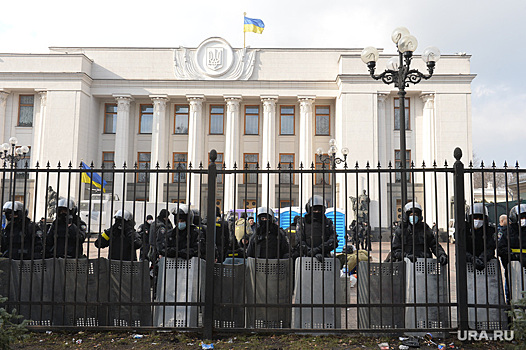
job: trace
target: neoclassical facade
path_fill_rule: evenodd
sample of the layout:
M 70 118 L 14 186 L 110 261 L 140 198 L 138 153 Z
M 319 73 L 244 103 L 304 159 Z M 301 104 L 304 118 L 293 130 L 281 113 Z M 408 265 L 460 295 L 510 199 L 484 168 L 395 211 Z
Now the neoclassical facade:
M 195 48 L 106 48 L 52 47 L 47 54 L 0 54 L 0 143 L 16 135 L 20 144 L 31 145 L 30 162 L 42 164 L 93 162 L 96 168 L 137 164 L 138 168 L 159 167 L 207 167 L 209 150 L 216 149 L 219 155 L 218 162 L 228 168 L 246 166 L 250 168 L 283 165 L 318 167 L 316 148 L 327 150 L 329 139 L 335 139 L 339 148 L 349 147 L 349 164 L 395 165 L 399 156 L 398 98 L 396 88 L 371 79 L 360 57 L 361 49 L 233 48 L 223 38 L 209 38 Z M 471 118 L 471 82 L 475 76 L 470 71 L 470 56 L 443 55 L 431 79 L 407 88 L 406 116 L 408 158 L 416 164 L 453 163 L 453 149 L 460 146 L 466 155 L 472 155 Z M 220 180 L 222 206 L 226 208 L 253 206 L 253 198 L 260 197 L 259 203 L 277 207 L 304 203 L 318 183 L 318 178 L 306 177 L 301 180 L 303 191 L 299 190 L 299 176 L 292 177 L 293 198 L 278 196 L 274 190 L 263 196 L 261 188 L 276 188 L 279 177 L 262 176 L 255 181 L 252 175 L 226 176 Z M 186 201 L 198 206 L 201 200 L 198 174 L 190 182 L 185 174 L 165 174 L 158 177 L 143 174 L 125 179 L 117 174 L 110 185 L 121 198 L 133 199 L 126 187 L 132 182 L 145 186 L 141 200 Z M 386 184 L 368 183 L 371 206 L 385 214 L 389 206 L 386 200 L 379 204 L 375 198 L 388 189 Z M 251 189 L 250 198 L 234 191 L 234 182 L 238 186 L 256 181 L 261 187 Z M 343 207 L 348 199 L 342 189 L 342 179 L 338 176 L 336 206 Z M 365 174 L 350 179 L 349 187 L 361 190 L 367 188 Z M 175 198 L 166 191 L 166 183 L 181 185 L 185 192 Z M 424 63 L 415 57 L 413 65 L 422 71 L 426 70 Z M 392 56 L 381 52 L 378 68 Z

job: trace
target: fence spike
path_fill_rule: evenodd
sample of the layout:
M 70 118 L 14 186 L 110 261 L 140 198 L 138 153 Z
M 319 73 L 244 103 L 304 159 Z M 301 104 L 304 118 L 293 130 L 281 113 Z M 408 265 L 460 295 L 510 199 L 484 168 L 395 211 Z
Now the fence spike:
M 379 160 L 378 162 L 377 167 L 379 170 L 381 168 L 381 164 Z
M 61 163 L 59 160 L 57 167 L 60 168 L 61 168 Z
M 155 168 L 158 170 L 159 170 L 160 166 L 158 161 L 157 160 Z
M 50 163 L 48 160 L 47 163 L 46 167 L 49 169 L 50 167 Z
M 68 165 L 68 168 L 71 169 L 72 169 L 72 161 L 70 161 Z M 27 161 L 26 163 L 26 168 L 27 166 Z
M 426 168 L 426 166 L 425 161 L 422 161 L 422 168 Z
M 446 159 L 444 162 L 444 167 L 448 168 L 446 167 L 448 167 L 448 163 Z
M 392 169 L 392 163 L 390 160 L 388 163 L 388 168 L 391 169 Z
M 192 169 L 192 162 L 189 162 L 188 167 L 190 169 Z M 180 165 L 182 168 L 181 163 L 179 163 L 178 165 L 178 169 Z
M 270 170 L 271 167 L 270 162 L 267 162 L 267 164 L 266 169 L 269 170 Z
M 358 161 L 356 161 L 355 166 L 356 169 L 360 168 L 359 167 Z
M 370 165 L 368 160 L 366 163 L 366 169 L 370 169 Z
M 468 167 L 471 168 L 473 168 L 473 162 L 470 160 Z
M 508 167 L 507 161 L 504 161 L 504 168 L 507 169 Z
M 484 162 L 482 159 L 480 167 L 483 169 L 485 167 Z
M 138 169 L 138 165 L 136 161 L 134 164 L 134 169 Z
M 170 169 L 170 163 L 168 160 L 166 167 L 168 169 Z M 191 163 L 190 162 L 190 164 L 191 164 Z
M 433 167 L 436 168 L 437 167 L 437 163 L 435 159 L 433 162 Z
M 516 164 L 516 166 L 515 166 L 518 170 L 519 166 L 519 163 L 517 159 Z
M 495 169 L 496 167 L 495 161 L 493 161 L 492 164 L 492 168 Z

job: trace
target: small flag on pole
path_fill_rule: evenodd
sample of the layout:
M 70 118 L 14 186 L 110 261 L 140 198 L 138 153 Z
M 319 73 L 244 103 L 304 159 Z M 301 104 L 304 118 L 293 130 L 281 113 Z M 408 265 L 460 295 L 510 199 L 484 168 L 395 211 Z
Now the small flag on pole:
M 249 18 L 245 16 L 244 19 L 244 32 L 252 32 L 260 34 L 262 34 L 262 33 L 264 29 L 264 22 L 260 19 Z
M 94 172 L 92 172 L 92 170 L 86 163 L 82 162 L 81 163 L 82 169 L 89 170 L 89 172 L 82 172 L 82 182 L 85 183 L 90 183 L 97 187 L 98 188 L 103 190 L 103 192 L 106 192 L 104 187 L 105 187 L 107 183 L 106 181 L 102 179 L 100 175 Z

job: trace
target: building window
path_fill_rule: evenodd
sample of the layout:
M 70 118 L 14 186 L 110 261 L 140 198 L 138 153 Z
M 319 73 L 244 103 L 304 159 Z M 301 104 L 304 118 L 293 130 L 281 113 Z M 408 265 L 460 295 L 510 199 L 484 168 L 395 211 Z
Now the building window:
M 290 170 L 294 169 L 294 154 L 292 153 L 280 153 L 279 156 L 279 164 L 281 168 L 281 170 Z M 292 173 L 280 173 L 280 183 L 283 184 L 294 184 L 294 174 Z
M 215 162 L 217 171 L 218 170 L 222 170 L 224 165 L 224 162 L 223 153 L 217 153 L 217 158 Z M 222 184 L 224 179 L 224 174 L 221 174 L 217 176 L 217 184 Z M 208 158 L 209 160 L 209 165 L 210 163 L 210 154 Z
M 174 129 L 174 134 L 188 134 L 189 114 L 189 105 L 177 105 L 175 106 Z
M 102 164 L 104 169 L 113 169 L 114 163 L 114 153 L 113 151 L 110 151 L 106 152 L 102 152 Z M 104 172 L 103 174 L 103 178 L 107 183 L 111 183 L 113 178 L 113 173 L 111 172 Z
M 141 103 L 140 108 L 139 133 L 142 134 L 151 134 L 152 132 L 153 118 L 153 105 L 149 104 L 150 105 L 142 105 Z
M 294 200 L 280 200 L 280 208 L 285 208 L 294 206 Z
M 394 129 L 396 130 L 400 130 L 400 102 L 399 98 L 395 98 L 394 101 Z M 410 130 L 410 99 L 406 97 L 405 102 L 405 116 L 406 130 Z
M 320 156 L 316 154 L 315 161 L 315 169 L 318 170 L 324 170 L 324 172 L 322 173 L 316 173 L 315 180 L 315 184 L 318 185 L 326 185 L 330 184 L 330 171 L 329 173 L 330 168 L 328 163 L 326 163 L 322 162 Z M 326 154 L 322 155 L 322 156 L 326 157 L 328 155 Z
M 138 152 L 138 168 L 139 170 L 144 169 L 150 169 L 151 156 L 151 152 Z M 142 172 L 137 174 L 137 182 L 141 183 L 145 183 L 149 182 L 149 173 L 145 172 Z
M 294 135 L 295 131 L 294 129 L 295 119 L 295 107 L 293 106 L 280 106 L 280 134 L 283 135 Z
M 104 133 L 109 134 L 114 134 L 116 133 L 117 111 L 117 104 L 105 104 L 104 130 Z
M 19 160 L 18 160 L 16 164 L 16 168 L 22 170 L 27 169 L 25 168 L 30 169 L 31 165 L 31 149 L 28 145 L 29 151 Z M 19 172 L 16 172 L 16 177 L 20 179 L 28 179 L 29 177 L 29 172 L 23 171 Z M 20 147 L 15 147 L 18 148 Z
M 315 106 L 315 120 L 316 124 L 315 128 L 316 132 L 316 135 L 320 135 L 322 136 L 326 135 L 330 135 L 330 106 Z
M 400 154 L 401 154 L 400 150 L 395 150 L 395 167 L 396 169 L 400 169 L 401 162 L 400 158 Z M 410 169 L 411 157 L 411 152 L 410 150 L 406 150 L 406 169 Z M 401 173 L 397 172 L 395 174 L 395 180 L 397 183 L 401 182 Z M 408 171 L 406 174 L 407 183 L 408 182 L 412 181 L 411 180 L 410 172 Z
M 177 183 L 179 182 L 182 183 L 186 182 L 186 172 L 182 172 L 187 169 L 187 153 L 182 153 L 174 152 L 173 155 L 173 168 L 175 172 L 173 174 L 172 182 Z
M 244 209 L 255 209 L 257 206 L 257 201 L 254 199 L 245 199 L 244 201 L 243 199 Z
M 245 106 L 245 135 L 258 135 L 259 133 L 258 124 L 259 126 L 259 106 Z
M 256 170 L 258 167 L 259 158 L 259 154 L 255 153 L 245 153 L 244 156 L 244 169 L 247 170 Z M 244 177 L 244 183 L 247 184 L 256 184 L 257 182 L 258 176 L 257 178 L 257 173 L 247 173 Z
M 209 133 L 212 135 L 222 135 L 224 132 L 224 117 L 225 109 L 223 105 L 211 105 L 210 108 L 210 116 Z
M 34 103 L 34 95 L 19 95 L 19 111 L 18 126 L 27 127 L 33 127 Z

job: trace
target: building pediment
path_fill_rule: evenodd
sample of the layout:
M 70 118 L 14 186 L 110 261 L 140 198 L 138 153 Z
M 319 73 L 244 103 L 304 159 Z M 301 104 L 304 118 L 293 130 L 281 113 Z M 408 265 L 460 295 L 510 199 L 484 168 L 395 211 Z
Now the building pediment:
M 233 49 L 227 41 L 221 38 L 213 37 L 205 40 L 196 48 L 191 48 L 181 47 L 174 50 L 174 71 L 177 79 L 186 80 L 248 80 L 252 75 L 256 59 L 257 50 L 248 48 L 238 49 Z

